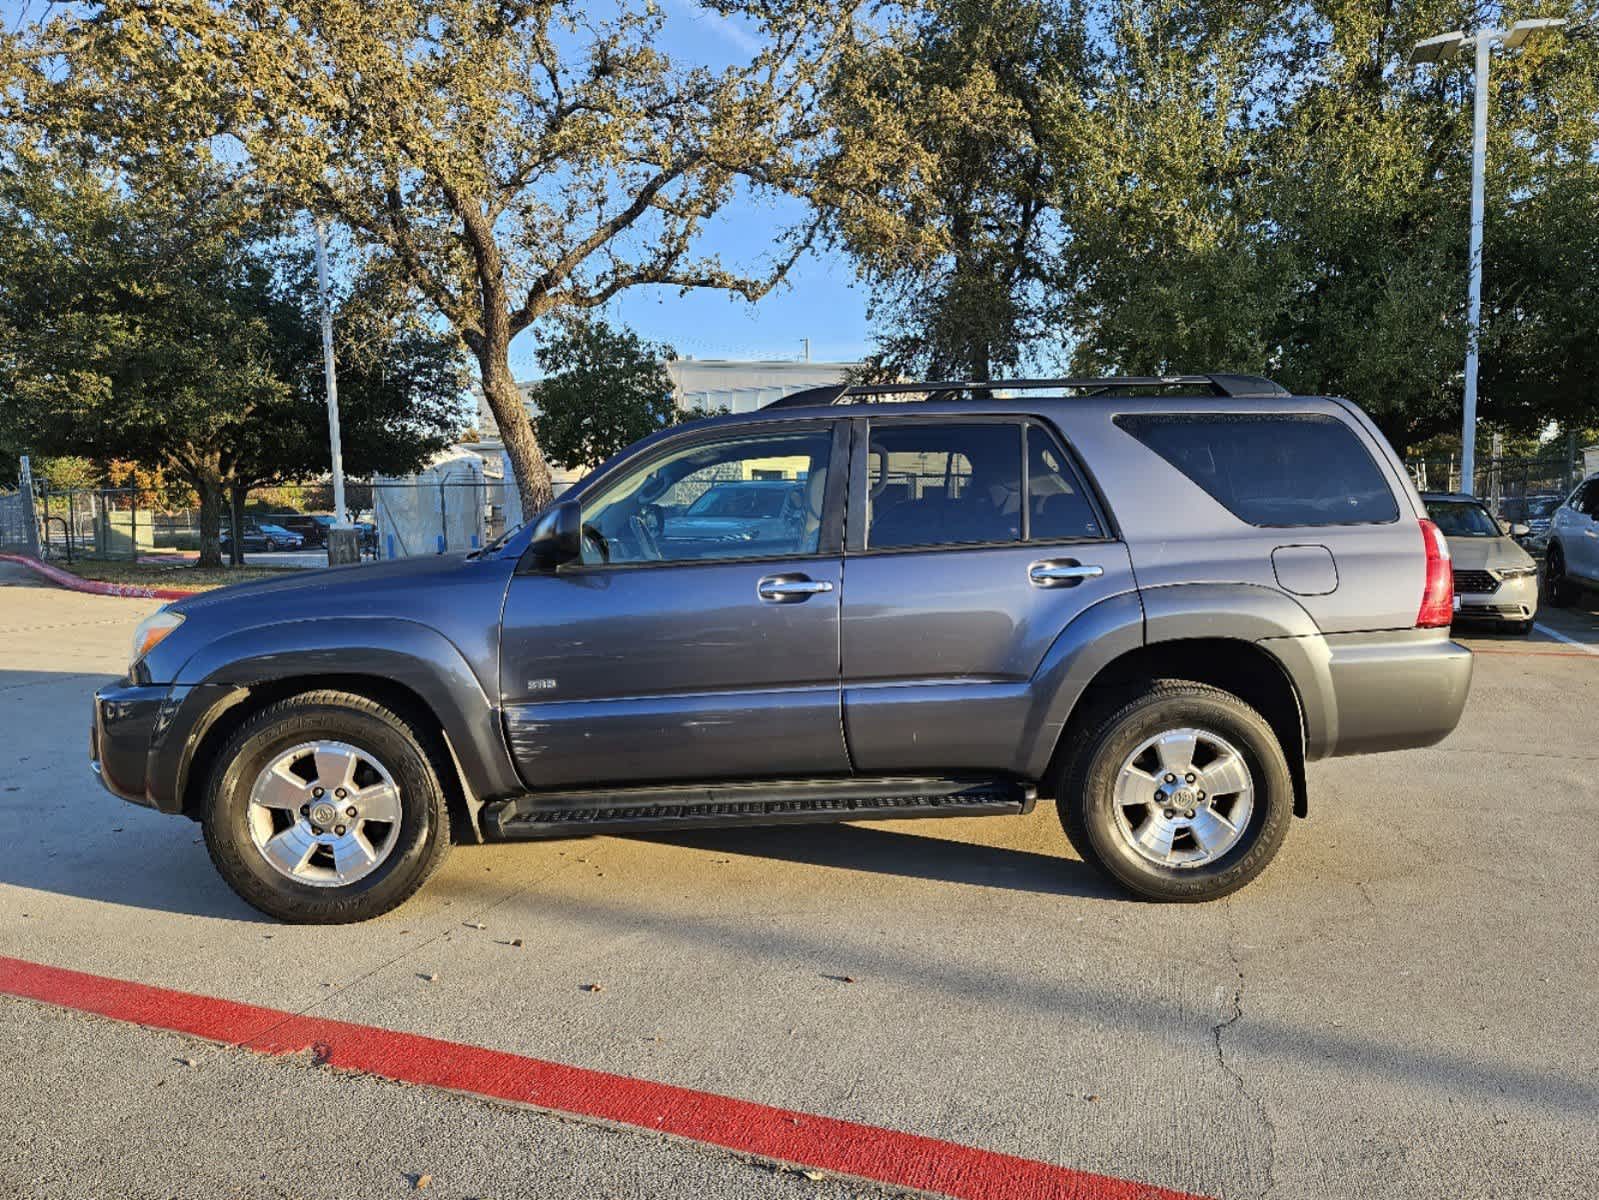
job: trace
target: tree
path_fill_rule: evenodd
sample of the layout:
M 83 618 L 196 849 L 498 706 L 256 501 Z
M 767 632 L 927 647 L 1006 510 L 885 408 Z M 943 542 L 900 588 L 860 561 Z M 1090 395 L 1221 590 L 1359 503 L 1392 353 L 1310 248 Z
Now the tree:
M 754 301 L 780 281 L 811 240 L 810 221 L 778 234 L 770 259 L 739 269 L 696 251 L 699 231 L 731 198 L 798 190 L 821 133 L 813 117 L 812 85 L 852 29 L 853 0 L 720 1 L 718 12 L 748 17 L 761 46 L 747 62 L 722 70 L 675 64 L 653 44 L 665 20 L 652 0 L 597 11 L 577 0 L 327 0 L 248 4 L 195 0 L 152 6 L 136 0 L 111 0 L 62 12 L 29 32 L 28 89 L 92 111 L 144 154 L 166 155 L 174 124 L 185 128 L 178 145 L 203 145 L 225 132 L 243 146 L 245 180 L 281 202 L 336 217 L 356 235 L 386 279 L 430 303 L 472 353 L 529 513 L 550 499 L 549 473 L 507 362 L 511 338 L 546 316 L 597 308 L 625 289 L 641 285 L 722 289 Z
M 538 413 L 534 427 L 552 460 L 567 468 L 598 464 L 634 442 L 678 421 L 699 415 L 679 411 L 674 398 L 672 381 L 662 364 L 676 356 L 670 347 L 646 342 L 630 329 L 617 329 L 601 319 L 581 318 L 567 321 L 539 346 L 538 359 L 545 376 L 536 384 L 532 397 Z
M 269 274 L 247 254 L 244 227 L 191 211 L 205 204 L 206 181 L 199 178 L 189 196 L 129 191 L 117 180 L 60 156 L 24 158 L 0 179 L 0 320 L 12 345 L 1 399 L 36 451 L 166 464 L 195 488 L 200 500 L 203 563 L 219 564 L 218 536 L 223 489 L 234 471 L 229 439 L 255 408 L 282 398 L 287 386 L 272 370 L 273 345 L 259 303 L 269 288 Z
M 880 22 L 863 26 L 841 55 L 828 81 L 825 108 L 837 142 L 823 179 L 830 234 L 850 253 L 869 288 L 879 344 L 869 375 L 988 379 L 993 371 L 1014 368 L 1044 332 L 1059 222 L 1051 206 L 1059 154 L 1051 154 L 1044 117 L 1050 95 L 1082 60 L 1083 29 L 1064 6 L 1032 0 L 1000 6 L 980 0 L 930 0 L 887 9 Z
M 1417 70 L 1405 58 L 1418 38 L 1499 18 L 1446 0 L 1404 5 L 1322 5 L 1297 8 L 1224 0 L 1136 5 L 1108 0 L 1109 19 L 1081 96 L 1051 115 L 1070 130 L 1057 141 L 1075 155 L 1060 202 L 1069 224 L 1059 315 L 1080 369 L 1137 373 L 1206 369 L 1266 372 L 1297 391 L 1350 396 L 1360 402 L 1401 449 L 1459 425 L 1464 355 L 1470 136 L 1470 64 Z M 1554 38 L 1494 61 L 1489 158 L 1482 417 L 1526 430 L 1596 402 L 1591 318 L 1599 249 L 1590 233 L 1598 193 L 1593 114 L 1599 107 L 1599 48 L 1592 39 Z M 1587 20 L 1587 0 L 1567 0 L 1546 10 Z
M 73 156 L 24 146 L 0 173 L 0 328 L 7 348 L 0 360 L 0 427 L 35 452 L 124 460 L 165 471 L 193 488 L 199 502 L 202 565 L 220 565 L 220 525 L 225 499 L 256 483 L 323 468 L 328 455 L 318 339 L 302 265 L 272 240 L 282 231 L 248 209 L 207 170 L 195 169 L 180 189 L 90 165 Z M 408 469 L 443 445 L 460 412 L 460 363 L 453 341 L 412 328 L 349 343 L 343 401 L 348 458 L 354 469 Z

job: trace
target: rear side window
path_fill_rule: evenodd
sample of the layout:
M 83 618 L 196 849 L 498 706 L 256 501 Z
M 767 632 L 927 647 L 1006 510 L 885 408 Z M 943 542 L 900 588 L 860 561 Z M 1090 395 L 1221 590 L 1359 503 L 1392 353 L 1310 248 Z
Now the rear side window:
M 868 453 L 868 547 L 875 549 L 1020 541 L 1022 531 L 1021 495 L 1022 465 L 1021 426 L 1007 423 L 916 424 L 872 428 Z
M 1148 446 L 1241 520 L 1256 526 L 1310 526 L 1383 523 L 1398 520 L 1400 510 L 1380 469 L 1353 431 L 1334 417 L 1314 414 L 1125 414 L 1116 418 L 1117 425 Z

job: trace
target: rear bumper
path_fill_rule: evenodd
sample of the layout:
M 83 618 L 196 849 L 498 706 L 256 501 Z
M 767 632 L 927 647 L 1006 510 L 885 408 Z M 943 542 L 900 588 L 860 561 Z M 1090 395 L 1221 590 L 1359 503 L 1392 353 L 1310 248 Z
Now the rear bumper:
M 99 690 L 94 695 L 90 750 L 91 768 L 108 791 L 119 798 L 148 807 L 156 807 L 148 792 L 148 768 L 152 743 L 161 724 L 163 711 L 170 689 L 166 686 L 135 686 L 117 684 Z
M 1473 666 L 1472 652 L 1433 629 L 1371 634 L 1332 635 L 1326 639 L 1330 654 L 1327 665 L 1335 708 L 1335 730 L 1326 753 L 1346 755 L 1429 746 L 1445 738 L 1459 724 L 1469 692 Z

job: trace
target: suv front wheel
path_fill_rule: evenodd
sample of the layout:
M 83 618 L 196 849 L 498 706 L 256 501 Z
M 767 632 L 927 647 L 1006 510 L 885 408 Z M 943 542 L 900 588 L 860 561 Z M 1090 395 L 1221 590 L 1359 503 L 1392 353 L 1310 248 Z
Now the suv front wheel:
M 1197 902 L 1220 898 L 1244 886 L 1267 866 L 1285 838 L 1293 807 L 1293 784 L 1286 759 L 1270 723 L 1236 696 L 1211 686 L 1185 681 L 1157 681 L 1098 710 L 1065 766 L 1056 791 L 1060 819 L 1070 842 L 1084 860 L 1098 866 L 1134 892 L 1153 900 Z
M 450 841 L 448 805 L 420 733 L 401 715 L 366 697 L 333 691 L 296 695 L 263 708 L 236 731 L 219 758 L 210 778 L 203 819 L 206 844 L 217 869 L 241 898 L 268 915 L 290 922 L 327 924 L 361 921 L 389 911 L 416 892 L 442 861 Z

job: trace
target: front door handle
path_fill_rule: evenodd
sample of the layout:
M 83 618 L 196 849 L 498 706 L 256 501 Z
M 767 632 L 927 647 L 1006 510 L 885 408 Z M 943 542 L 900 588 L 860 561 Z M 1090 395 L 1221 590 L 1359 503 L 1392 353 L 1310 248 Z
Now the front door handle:
M 802 602 L 811 595 L 831 592 L 835 589 L 832 582 L 824 580 L 813 580 L 802 575 L 780 576 L 763 577 L 757 584 L 757 593 L 763 601 L 782 603 Z
M 1103 568 L 1097 565 L 1083 565 L 1071 559 L 1061 560 L 1043 560 L 1032 563 L 1027 571 L 1031 584 L 1040 587 L 1073 587 L 1088 579 L 1098 578 L 1104 575 Z

